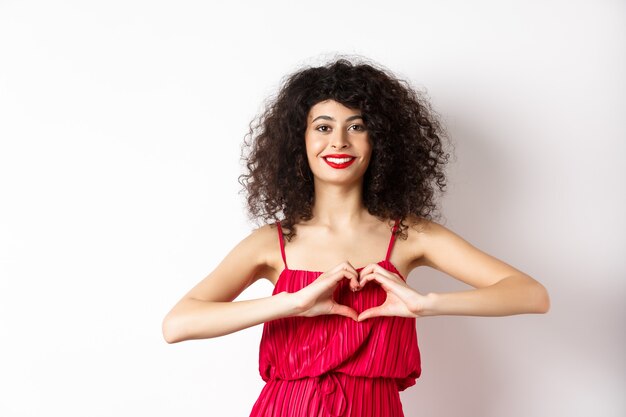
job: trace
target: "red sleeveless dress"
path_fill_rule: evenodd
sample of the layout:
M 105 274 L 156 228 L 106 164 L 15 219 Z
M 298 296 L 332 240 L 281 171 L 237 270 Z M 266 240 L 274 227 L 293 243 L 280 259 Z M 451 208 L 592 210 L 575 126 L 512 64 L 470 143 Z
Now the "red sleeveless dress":
M 339 315 L 323 315 L 314 317 L 286 317 L 264 323 L 260 347 L 259 372 L 266 383 L 252 409 L 250 417 L 404 417 L 399 392 L 415 384 L 421 372 L 415 318 L 395 317 L 374 317 L 361 322 Z M 334 293 L 335 300 L 354 309 L 357 313 L 382 304 L 387 294 L 377 282 L 370 282 L 358 292 L 351 292 L 348 280 L 342 280 Z M 289 269 L 286 262 L 282 229 L 277 222 L 281 251 L 285 267 L 281 273 L 272 294 L 285 291 L 293 293 L 313 282 L 323 272 Z M 382 267 L 401 276 L 389 260 L 398 224 L 396 220 L 385 259 L 379 263 Z

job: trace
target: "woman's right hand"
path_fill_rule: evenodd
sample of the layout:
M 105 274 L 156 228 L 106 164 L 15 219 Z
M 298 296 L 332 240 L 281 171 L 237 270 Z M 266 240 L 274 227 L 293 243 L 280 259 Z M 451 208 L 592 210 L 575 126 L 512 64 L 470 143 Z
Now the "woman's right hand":
M 320 275 L 317 279 L 307 286 L 296 292 L 291 294 L 296 303 L 298 312 L 294 316 L 312 317 L 321 315 L 332 314 L 342 315 L 351 318 L 356 321 L 358 316 L 357 312 L 350 307 L 337 303 L 333 298 L 333 294 L 339 282 L 345 279 L 350 280 L 350 286 L 353 291 L 359 290 L 358 273 L 352 265 L 346 261 L 336 266 L 330 270 Z

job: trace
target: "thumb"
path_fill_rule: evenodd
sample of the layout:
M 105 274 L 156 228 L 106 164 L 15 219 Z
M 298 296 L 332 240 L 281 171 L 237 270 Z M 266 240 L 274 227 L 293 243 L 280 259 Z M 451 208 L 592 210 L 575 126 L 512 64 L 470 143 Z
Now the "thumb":
M 381 316 L 385 315 L 384 310 L 381 306 L 376 306 L 378 307 L 373 307 L 362 312 L 358 316 L 357 321 L 360 322 L 373 317 Z
M 356 311 L 351 308 L 344 305 L 336 304 L 334 304 L 329 313 L 330 314 L 335 314 L 345 316 L 354 320 L 357 321 L 357 315 Z

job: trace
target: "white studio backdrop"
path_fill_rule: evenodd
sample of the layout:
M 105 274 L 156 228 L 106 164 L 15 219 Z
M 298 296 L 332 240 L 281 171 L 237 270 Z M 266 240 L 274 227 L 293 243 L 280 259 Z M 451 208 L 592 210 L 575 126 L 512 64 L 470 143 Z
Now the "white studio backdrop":
M 247 220 L 237 178 L 241 172 L 240 147 L 249 123 L 284 76 L 304 64 L 319 63 L 336 53 L 359 54 L 381 63 L 426 92 L 446 124 L 455 146 L 448 192 L 442 200 L 445 225 L 481 249 L 530 274 L 549 288 L 553 307 L 548 314 L 496 318 L 434 317 L 417 320 L 424 372 L 416 385 L 401 393 L 406 416 L 513 417 L 620 417 L 626 414 L 624 234 L 626 138 L 626 4 L 621 1 L 541 1 L 233 2 L 219 5 L 198 1 L 0 1 L 0 416 L 247 416 L 263 385 L 257 369 L 261 325 L 219 338 L 168 345 L 161 339 L 161 320 L 174 303 L 217 265 L 224 255 L 255 226 Z M 423 267 L 410 274 L 409 283 L 419 291 L 446 291 L 467 288 L 438 272 Z M 238 299 L 270 296 L 272 284 L 262 280 L 246 290 Z

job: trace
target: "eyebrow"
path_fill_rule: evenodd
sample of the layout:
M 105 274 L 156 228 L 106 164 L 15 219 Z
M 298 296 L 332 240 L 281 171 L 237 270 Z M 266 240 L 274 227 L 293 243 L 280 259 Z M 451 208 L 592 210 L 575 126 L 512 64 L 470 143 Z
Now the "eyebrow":
M 319 119 L 329 120 L 333 121 L 337 121 L 334 118 L 326 115 L 320 115 L 313 119 L 312 122 L 314 122 Z M 358 114 L 357 115 L 353 115 L 346 118 L 346 121 L 351 121 L 357 119 L 363 119 L 362 115 Z

